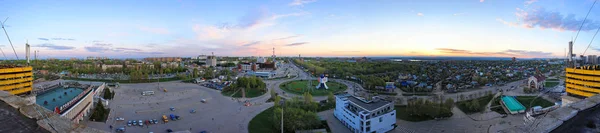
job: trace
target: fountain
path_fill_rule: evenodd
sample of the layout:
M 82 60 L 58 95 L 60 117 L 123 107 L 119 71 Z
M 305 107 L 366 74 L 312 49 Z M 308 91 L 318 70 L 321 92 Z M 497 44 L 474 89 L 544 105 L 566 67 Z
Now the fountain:
M 64 92 L 64 95 L 67 95 L 67 92 Z
M 49 103 L 46 101 L 44 101 L 44 105 L 47 105 Z
M 62 96 L 60 96 L 58 97 L 62 99 Z
M 53 97 L 53 101 L 56 101 L 55 97 L 54 99 Z

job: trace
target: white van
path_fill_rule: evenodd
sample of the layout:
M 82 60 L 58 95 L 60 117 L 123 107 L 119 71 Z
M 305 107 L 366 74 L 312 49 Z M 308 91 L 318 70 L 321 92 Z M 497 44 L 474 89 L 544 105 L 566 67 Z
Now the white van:
M 143 96 L 154 95 L 154 91 L 146 91 L 142 92 L 142 94 Z

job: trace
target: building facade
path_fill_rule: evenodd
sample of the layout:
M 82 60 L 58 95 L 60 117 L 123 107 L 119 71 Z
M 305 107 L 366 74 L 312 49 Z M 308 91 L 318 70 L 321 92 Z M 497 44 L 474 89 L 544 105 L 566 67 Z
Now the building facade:
M 153 62 L 178 62 L 182 61 L 182 58 L 180 57 L 151 57 L 147 58 L 144 58 L 144 61 Z
M 0 65 L 0 90 L 9 92 L 10 93 L 14 95 L 19 95 L 26 94 L 31 92 L 33 87 L 33 71 L 32 67 L 28 66 L 24 67 L 12 66 L 4 65 Z
M 206 60 L 206 64 L 208 67 L 213 66 L 211 67 L 216 67 L 217 63 L 216 56 L 208 56 Z
M 571 68 L 566 68 L 566 77 L 565 81 L 566 85 L 566 91 L 569 96 L 572 96 L 582 98 L 590 97 L 599 93 L 600 93 L 600 66 L 583 66 L 579 67 Z
M 545 78 L 543 75 L 535 75 L 528 78 L 528 84 L 529 88 L 536 89 L 542 89 L 544 88 Z
M 377 97 L 373 97 L 372 101 L 360 97 L 356 97 L 346 93 L 347 94 L 339 94 L 335 95 L 336 102 L 336 106 L 334 110 L 334 116 L 339 120 L 354 133 L 374 133 L 372 132 L 382 133 L 387 132 L 393 130 L 396 126 L 396 113 L 393 102 L 383 100 Z

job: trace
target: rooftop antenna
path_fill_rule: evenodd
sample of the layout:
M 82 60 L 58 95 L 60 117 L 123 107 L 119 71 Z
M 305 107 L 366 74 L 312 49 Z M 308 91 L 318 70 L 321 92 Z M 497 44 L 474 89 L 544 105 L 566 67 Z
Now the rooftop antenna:
M 15 50 L 13 45 L 7 32 L 5 29 L 4 23 L 7 21 L 8 17 L 1 23 L 0 23 L 3 30 L 4 30 L 5 34 L 6 35 L 11 46 L 15 55 L 17 60 L 19 60 L 17 53 L 16 55 L 16 50 Z

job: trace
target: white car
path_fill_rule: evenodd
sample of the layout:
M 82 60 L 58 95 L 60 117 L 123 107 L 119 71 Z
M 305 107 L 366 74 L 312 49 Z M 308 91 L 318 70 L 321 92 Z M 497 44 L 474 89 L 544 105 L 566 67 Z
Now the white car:
M 124 121 L 124 118 L 120 117 L 117 117 L 116 120 L 119 121 Z
M 140 120 L 138 122 L 140 126 L 143 126 L 143 122 L 144 121 Z

